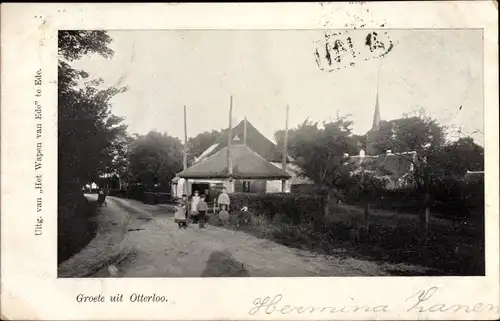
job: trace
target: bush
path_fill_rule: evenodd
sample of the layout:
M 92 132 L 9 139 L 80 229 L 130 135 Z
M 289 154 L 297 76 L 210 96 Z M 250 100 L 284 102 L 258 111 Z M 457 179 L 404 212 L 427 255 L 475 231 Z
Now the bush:
M 293 224 L 299 224 L 305 222 L 313 221 L 323 214 L 324 204 L 323 197 L 311 195 L 289 194 L 281 193 L 269 194 L 232 193 L 231 196 L 231 212 L 238 212 L 244 207 L 248 207 L 249 212 L 257 213 L 257 215 L 262 215 L 271 220 L 277 215 L 281 215 L 281 221 Z
M 96 202 L 90 202 L 82 195 L 75 194 L 63 196 L 59 201 L 58 210 L 58 263 L 61 263 L 80 251 L 92 240 L 96 232 L 96 226 L 94 219 L 96 212 Z
M 130 198 L 135 199 L 140 201 L 144 201 L 145 200 L 145 196 L 144 194 L 146 191 L 146 186 L 138 184 L 136 184 L 130 186 L 127 191 L 127 196 Z

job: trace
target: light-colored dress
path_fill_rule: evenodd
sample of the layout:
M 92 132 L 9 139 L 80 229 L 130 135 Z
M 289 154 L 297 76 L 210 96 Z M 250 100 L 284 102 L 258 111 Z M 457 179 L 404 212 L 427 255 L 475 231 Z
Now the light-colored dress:
M 198 196 L 193 196 L 191 202 L 191 213 L 195 213 L 194 214 L 198 213 L 198 204 L 200 200 L 200 197 Z
M 181 222 L 185 222 L 186 220 L 186 216 L 184 207 L 180 206 L 176 206 L 176 210 L 174 216 L 174 220 L 176 223 Z

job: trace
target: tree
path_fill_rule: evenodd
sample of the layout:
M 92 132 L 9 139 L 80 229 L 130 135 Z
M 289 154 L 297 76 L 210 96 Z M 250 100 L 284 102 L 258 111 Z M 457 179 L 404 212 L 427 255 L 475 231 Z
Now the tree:
M 400 156 L 406 158 L 414 165 L 414 174 L 419 190 L 424 190 L 428 185 L 428 164 L 433 155 L 443 147 L 445 143 L 445 127 L 440 125 L 436 120 L 425 115 L 424 111 L 420 111 L 416 114 L 412 115 L 407 114 L 401 118 L 386 122 L 381 122 L 379 129 L 373 133 L 372 143 L 375 149 L 382 153 L 388 150 L 397 153 L 412 152 L 416 152 L 416 156 L 408 153 Z
M 113 156 L 112 157 L 109 162 L 104 171 L 107 176 L 111 176 L 118 179 L 120 183 L 120 188 L 125 188 L 129 185 L 130 181 L 129 167 L 128 156 L 131 146 L 134 140 L 125 130 L 127 128 L 120 128 L 116 136 L 109 149 L 109 153 Z
M 468 214 L 467 203 L 466 199 L 471 195 L 482 195 L 482 189 L 484 186 L 474 181 L 473 184 L 465 182 L 464 177 L 468 170 L 473 171 L 484 171 L 484 148 L 476 144 L 471 137 L 464 137 L 455 141 L 449 142 L 429 158 L 431 190 L 435 199 L 440 200 L 441 204 L 448 202 L 456 203 L 457 207 L 453 212 L 453 217 L 458 216 L 464 216 Z M 476 201 L 483 201 L 482 197 L 476 198 Z
M 200 156 L 203 152 L 211 146 L 216 143 L 217 140 L 220 135 L 220 132 L 216 130 L 212 130 L 211 132 L 206 131 L 201 133 L 194 137 L 188 139 L 188 149 L 189 147 L 188 156 L 188 165 L 192 164 L 195 158 Z
M 156 184 L 164 186 L 168 186 L 177 173 L 182 170 L 182 154 L 183 146 L 180 140 L 165 133 L 164 134 L 154 131 L 150 131 L 147 135 L 139 136 L 133 141 L 128 157 L 129 169 L 133 183 L 141 183 L 147 186 L 151 187 Z
M 374 133 L 375 138 L 373 144 L 376 149 L 389 149 L 395 153 L 416 152 L 413 154 L 400 154 L 400 157 L 405 158 L 413 164 L 414 171 L 413 172 L 414 178 L 417 185 L 417 190 L 423 197 L 423 203 L 425 210 L 421 214 L 421 221 L 427 226 L 430 218 L 432 167 L 431 163 L 434 156 L 441 150 L 445 143 L 446 128 L 438 123 L 436 119 L 426 116 L 424 109 L 412 114 L 405 114 L 404 117 L 381 124 L 380 129 Z
M 352 138 L 354 142 L 359 150 L 365 150 L 366 152 L 367 142 L 367 136 L 366 134 L 364 135 L 353 135 Z
M 449 142 L 442 147 L 430 160 L 432 167 L 432 175 L 436 177 L 457 177 L 462 178 L 468 170 L 473 171 L 480 171 L 484 170 L 484 148 L 476 144 L 472 137 L 463 137 L 455 141 Z
M 351 130 L 352 122 L 347 119 L 347 117 L 342 117 L 330 122 L 324 122 L 321 129 L 317 124 L 307 119 L 300 125 L 297 128 L 289 130 L 288 139 L 288 147 L 291 155 L 301 170 L 300 174 L 309 178 L 314 181 L 319 189 L 327 194 L 327 203 L 329 203 L 333 195 L 338 189 L 346 186 L 349 180 L 351 169 L 348 155 L 356 152 L 357 148 L 355 142 L 352 138 Z M 279 131 L 275 133 L 275 138 L 279 145 L 283 145 L 283 132 Z M 326 208 L 326 214 L 328 214 L 328 205 Z
M 113 87 L 102 89 L 102 79 L 88 80 L 89 76 L 85 71 L 74 69 L 70 63 L 88 54 L 98 54 L 105 58 L 112 58 L 113 52 L 108 46 L 113 39 L 104 31 L 87 31 L 75 30 L 73 31 L 59 31 L 58 38 L 58 120 L 59 182 L 58 186 L 61 196 L 80 189 L 86 183 L 97 180 L 100 175 L 112 171 L 113 164 L 121 147 L 120 141 L 126 136 L 126 126 L 122 124 L 122 119 L 111 113 L 111 98 L 120 93 L 124 92 L 127 88 L 117 88 Z

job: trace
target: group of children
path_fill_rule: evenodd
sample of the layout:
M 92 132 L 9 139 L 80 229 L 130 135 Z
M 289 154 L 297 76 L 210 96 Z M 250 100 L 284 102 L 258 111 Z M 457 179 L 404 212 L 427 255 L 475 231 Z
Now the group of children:
M 207 220 L 208 205 L 206 201 L 205 195 L 199 195 L 198 191 L 195 191 L 191 199 L 191 205 L 189 202 L 187 195 L 183 194 L 181 199 L 177 203 L 174 219 L 180 229 L 187 228 L 189 219 L 194 223 L 198 223 L 200 228 L 204 228 Z M 220 207 L 219 218 L 223 225 L 227 225 L 229 218 L 229 197 L 224 188 L 219 196 L 217 203 Z

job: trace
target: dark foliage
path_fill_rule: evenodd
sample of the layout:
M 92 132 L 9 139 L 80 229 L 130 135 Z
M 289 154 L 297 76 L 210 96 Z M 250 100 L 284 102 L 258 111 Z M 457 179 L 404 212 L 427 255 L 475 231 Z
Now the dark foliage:
M 133 183 L 140 183 L 150 189 L 154 188 L 155 185 L 170 186 L 170 182 L 174 178 L 176 174 L 182 170 L 182 151 L 183 147 L 180 140 L 165 133 L 161 133 L 154 131 L 150 131 L 147 135 L 139 136 L 132 142 L 128 156 L 129 172 Z
M 274 194 L 261 194 L 239 193 L 233 193 L 231 196 L 231 206 L 232 212 L 239 212 L 243 207 L 247 207 L 250 212 L 262 215 L 271 220 L 273 220 L 275 216 L 279 215 L 282 221 L 297 224 L 318 219 L 318 215 L 321 215 L 324 207 L 324 198 L 319 196 L 310 195 L 273 193 Z
M 112 114 L 110 101 L 113 96 L 122 92 L 126 88 L 101 88 L 102 80 L 98 79 L 84 81 L 90 77 L 85 71 L 74 69 L 70 64 L 75 60 L 90 54 L 97 54 L 109 59 L 114 53 L 108 46 L 112 40 L 105 31 L 59 31 L 58 38 L 58 199 L 58 261 L 66 259 L 87 243 L 93 236 L 95 227 L 87 214 L 89 209 L 81 190 L 85 184 L 98 181 L 98 178 L 104 174 L 119 174 L 127 166 L 122 162 L 125 157 L 127 137 L 126 126 L 122 124 L 122 119 Z

